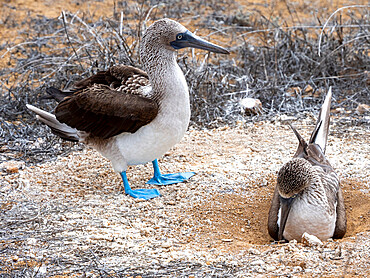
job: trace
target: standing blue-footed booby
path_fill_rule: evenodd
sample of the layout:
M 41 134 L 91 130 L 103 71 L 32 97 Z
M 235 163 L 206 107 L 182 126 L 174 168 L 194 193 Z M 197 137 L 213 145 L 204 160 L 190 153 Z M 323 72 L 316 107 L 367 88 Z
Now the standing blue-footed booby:
M 87 143 L 97 150 L 105 157 L 110 160 L 115 171 L 121 174 L 124 186 L 125 193 L 133 197 L 147 199 L 153 198 L 160 195 L 157 189 L 142 189 L 132 190 L 129 185 L 126 174 L 128 165 L 144 164 L 152 160 L 154 169 L 154 177 L 147 183 L 161 185 L 181 182 L 192 176 L 194 172 L 161 175 L 156 158 L 160 157 L 174 145 L 181 140 L 188 126 L 190 118 L 190 108 L 188 87 L 183 73 L 176 61 L 176 50 L 187 47 L 191 47 L 206 50 L 217 53 L 230 54 L 226 49 L 206 41 L 193 34 L 178 22 L 168 19 L 163 19 L 155 22 L 148 28 L 141 41 L 140 52 L 142 64 L 145 71 L 129 66 L 119 65 L 77 82 L 71 89 L 63 91 L 53 88 L 46 90 L 60 102 L 56 108 L 54 115 L 39 109 L 31 105 L 26 106 L 37 114 L 37 118 L 49 126 L 54 133 L 67 140 Z
M 292 125 L 291 127 L 299 141 L 299 145 L 294 157 L 281 168 L 278 174 L 277 181 L 268 218 L 268 230 L 271 237 L 275 240 L 290 240 L 294 239 L 300 241 L 304 232 L 314 235 L 323 241 L 329 238 L 342 238 L 346 231 L 346 216 L 343 197 L 339 182 L 339 178 L 326 158 L 325 153 L 329 129 L 330 117 L 330 106 L 332 93 L 330 88 L 323 104 L 315 127 L 312 133 L 308 145 L 306 142 Z

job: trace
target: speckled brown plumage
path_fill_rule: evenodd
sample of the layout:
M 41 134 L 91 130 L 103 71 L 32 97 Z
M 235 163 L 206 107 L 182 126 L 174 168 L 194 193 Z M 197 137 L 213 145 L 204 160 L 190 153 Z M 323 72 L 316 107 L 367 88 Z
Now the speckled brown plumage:
M 129 86 L 136 85 L 136 88 L 140 88 L 137 86 L 145 86 L 149 84 L 148 75 L 143 71 L 137 68 L 130 66 L 120 65 L 110 67 L 107 71 L 101 71 L 94 75 L 90 77 L 77 82 L 74 85 L 71 89 L 74 91 L 82 90 L 92 86 L 92 85 L 97 84 L 107 85 L 112 89 L 116 89 L 122 85 Z
M 106 71 L 102 71 L 88 78 L 82 80 L 74 84 L 72 88 L 63 92 L 54 88 L 49 89 L 49 93 L 55 96 L 56 99 L 61 101 L 55 109 L 55 116 L 61 123 L 65 123 L 69 126 L 88 133 L 90 137 L 97 137 L 105 139 L 119 134 L 123 132 L 128 132 L 132 133 L 153 120 L 156 116 L 158 112 L 158 103 L 147 94 L 143 88 L 149 85 L 148 75 L 143 71 L 134 67 L 121 65 L 111 67 Z

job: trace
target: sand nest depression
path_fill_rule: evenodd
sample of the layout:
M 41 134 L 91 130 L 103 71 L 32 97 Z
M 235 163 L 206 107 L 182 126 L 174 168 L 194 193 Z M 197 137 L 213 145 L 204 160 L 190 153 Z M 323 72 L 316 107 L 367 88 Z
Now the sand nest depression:
M 327 156 L 339 174 L 344 192 L 348 219 L 348 230 L 345 238 L 337 241 L 330 240 L 322 245 L 310 246 L 292 241 L 287 244 L 273 244 L 267 233 L 267 215 L 278 169 L 294 154 L 297 142 L 294 135 L 286 124 L 260 122 L 233 128 L 227 126 L 208 130 L 190 129 L 185 138 L 159 161 L 163 172 L 196 171 L 196 175 L 187 182 L 158 188 L 163 196 L 149 201 L 136 200 L 123 194 L 119 175 L 113 172 L 110 163 L 93 150 L 86 149 L 41 165 L 28 167 L 3 165 L 3 173 L 1 177 L 2 212 L 1 216 L 2 250 L 0 257 L 2 272 L 15 274 L 17 270 L 34 275 L 79 275 L 111 277 L 141 276 L 146 277 L 243 277 L 260 275 L 277 276 L 283 275 L 316 276 L 367 276 L 370 262 L 369 141 L 366 128 L 357 127 L 341 136 L 329 136 Z M 129 168 L 128 177 L 133 188 L 148 187 L 143 183 L 152 176 L 152 166 L 148 164 Z M 303 135 L 307 138 L 314 124 L 313 118 L 294 123 Z

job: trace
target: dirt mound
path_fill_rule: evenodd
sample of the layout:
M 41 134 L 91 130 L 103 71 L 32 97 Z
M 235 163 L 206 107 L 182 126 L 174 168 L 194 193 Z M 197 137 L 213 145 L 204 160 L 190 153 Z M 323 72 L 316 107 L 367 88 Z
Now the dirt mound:
M 254 244 L 269 244 L 272 240 L 267 231 L 267 218 L 276 180 L 275 176 L 271 175 L 267 179 L 267 184 L 255 190 L 254 198 L 250 199 L 246 199 L 244 194 L 251 194 L 251 190 L 241 191 L 237 194 L 233 193 L 214 196 L 195 206 L 190 210 L 186 212 L 192 220 L 190 224 L 198 227 L 198 232 L 195 242 L 202 242 L 208 244 L 209 248 L 218 248 L 225 249 L 231 252 L 237 252 L 247 248 Z M 368 191 L 362 189 L 367 187 L 365 182 L 359 182 L 353 179 L 345 179 L 340 182 L 345 195 L 345 202 L 348 226 L 345 238 L 350 238 L 361 232 L 370 231 L 370 205 Z M 262 183 L 257 180 L 256 184 Z

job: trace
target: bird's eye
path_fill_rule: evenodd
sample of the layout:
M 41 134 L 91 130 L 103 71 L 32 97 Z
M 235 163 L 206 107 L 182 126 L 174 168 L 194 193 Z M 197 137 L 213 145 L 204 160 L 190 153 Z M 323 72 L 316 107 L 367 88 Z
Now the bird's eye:
M 180 40 L 184 37 L 180 34 L 178 36 L 177 34 L 177 39 Z

